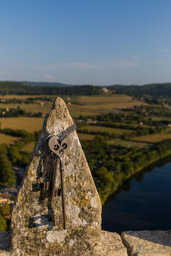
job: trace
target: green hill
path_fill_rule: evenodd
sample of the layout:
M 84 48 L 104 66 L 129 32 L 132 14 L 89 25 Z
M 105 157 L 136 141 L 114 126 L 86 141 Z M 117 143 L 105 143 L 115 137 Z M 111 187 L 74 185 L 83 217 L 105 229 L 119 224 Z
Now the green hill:
M 146 84 L 141 86 L 139 85 L 118 85 L 109 86 L 108 89 L 111 89 L 115 91 L 116 93 L 121 94 L 125 94 L 131 96 L 137 97 L 139 98 L 145 96 L 143 95 L 148 95 L 154 98 L 164 97 L 165 98 L 170 98 L 171 96 L 171 83 L 157 83 L 153 84 Z

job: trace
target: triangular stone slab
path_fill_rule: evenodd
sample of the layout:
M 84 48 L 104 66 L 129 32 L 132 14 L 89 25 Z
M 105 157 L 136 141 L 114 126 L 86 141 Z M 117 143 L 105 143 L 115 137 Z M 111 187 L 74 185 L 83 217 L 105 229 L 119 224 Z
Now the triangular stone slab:
M 42 173 L 46 156 L 47 142 L 47 135 L 56 135 L 65 130 L 74 123 L 63 100 L 58 97 L 55 101 L 49 113 L 45 119 L 41 133 L 34 150 L 31 160 L 29 164 L 15 203 L 12 214 L 12 228 L 13 232 L 12 239 L 12 255 L 61 255 L 94 255 L 93 246 L 100 241 L 101 229 L 101 203 L 84 154 L 81 147 L 76 131 L 74 131 L 69 135 L 70 141 L 70 147 L 63 157 L 64 169 L 65 198 L 66 216 L 66 230 L 61 224 L 54 226 L 52 221 L 48 219 L 49 213 L 49 196 L 42 193 L 41 185 L 43 181 Z M 58 196 L 53 199 L 52 205 L 54 214 L 62 214 L 62 207 L 61 196 Z M 60 175 L 58 170 L 56 180 L 56 187 L 60 186 Z

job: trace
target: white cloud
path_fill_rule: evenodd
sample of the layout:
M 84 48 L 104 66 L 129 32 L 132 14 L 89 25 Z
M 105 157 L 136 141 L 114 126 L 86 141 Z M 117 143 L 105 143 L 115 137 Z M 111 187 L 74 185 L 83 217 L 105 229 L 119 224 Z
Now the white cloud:
M 138 56 L 134 54 L 131 55 L 133 56 L 131 56 L 133 60 L 137 60 Z
M 125 60 L 123 59 L 119 60 L 105 61 L 101 61 L 93 63 L 83 62 L 74 62 L 58 63 L 54 65 L 44 66 L 38 66 L 34 68 L 37 70 L 44 70 L 51 71 L 67 69 L 74 70 L 72 69 L 89 70 L 102 70 L 107 69 L 124 68 L 133 67 L 138 65 L 136 61 L 136 56 L 134 56 L 134 59 L 132 56 L 132 60 Z
M 2 71 L 2 73 L 0 70 L 0 76 L 10 76 L 14 74 L 11 72 L 6 71 Z

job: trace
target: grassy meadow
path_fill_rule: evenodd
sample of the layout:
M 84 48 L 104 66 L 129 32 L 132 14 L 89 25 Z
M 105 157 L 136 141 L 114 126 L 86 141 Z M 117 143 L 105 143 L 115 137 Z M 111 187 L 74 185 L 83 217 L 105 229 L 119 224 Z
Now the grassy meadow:
M 136 142 L 152 143 L 156 143 L 160 142 L 164 140 L 168 140 L 171 139 L 171 132 L 169 133 L 164 133 L 156 134 L 141 136 L 135 137 L 130 140 Z
M 111 145 L 120 145 L 126 147 L 130 147 L 128 148 L 133 147 L 137 147 L 139 148 L 146 147 L 150 144 L 149 143 L 145 143 L 140 141 L 139 142 L 137 141 L 133 141 L 118 139 L 119 138 L 112 140 L 108 140 L 107 143 Z
M 80 96 L 77 101 L 77 104 L 72 104 L 68 106 L 71 113 L 72 114 L 73 112 L 73 117 L 74 117 L 78 116 L 78 112 L 81 115 L 85 115 L 84 113 L 91 115 L 106 113 L 111 112 L 117 112 L 118 109 L 132 107 L 135 105 L 139 106 L 140 105 L 145 104 L 145 103 L 126 95 L 118 95 L 112 94 L 114 95 L 98 96 Z
M 88 125 L 84 126 L 80 129 L 82 130 L 86 129 L 87 131 L 91 133 L 92 132 L 104 132 L 112 134 L 122 135 L 124 133 L 132 133 L 132 131 L 131 130 L 123 129 L 114 128 L 99 126 Z

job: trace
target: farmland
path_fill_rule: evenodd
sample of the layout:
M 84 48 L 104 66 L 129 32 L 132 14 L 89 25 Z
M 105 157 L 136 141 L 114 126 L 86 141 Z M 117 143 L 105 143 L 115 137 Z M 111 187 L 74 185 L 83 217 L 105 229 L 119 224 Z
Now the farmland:
M 115 139 L 113 140 L 109 140 L 106 142 L 110 145 L 119 145 L 127 147 L 131 148 L 129 147 L 137 147 L 139 148 L 146 147 L 150 144 L 148 143 L 150 142 L 146 143 L 140 141 L 136 141 L 132 140 L 133 141 L 119 139 Z
M 77 113 L 78 110 L 79 114 L 84 115 L 84 113 L 88 113 L 88 115 L 100 114 L 102 113 L 113 112 L 117 112 L 118 110 L 119 109 L 129 107 L 131 107 L 135 105 L 138 105 L 145 104 L 138 100 L 134 100 L 132 97 L 124 95 L 109 95 L 107 96 L 83 96 L 79 97 L 77 103 L 72 105 L 73 104 L 69 105 L 69 110 L 71 111 L 71 115 L 73 111 L 74 116 L 78 116 Z
M 24 152 L 32 153 L 35 145 L 35 142 L 32 142 L 28 143 L 21 148 L 21 151 Z
M 171 117 L 170 108 L 160 104 L 148 104 L 142 100 L 126 95 L 105 93 L 107 94 L 93 95 L 89 96 L 75 95 L 63 96 L 71 115 L 76 123 L 78 135 L 85 153 L 93 176 L 103 203 L 107 200 L 108 196 L 115 192 L 118 187 L 125 180 L 151 163 L 171 153 L 170 144 L 169 140 L 171 139 L 170 124 Z M 0 97 L 0 113 L 2 117 L 0 120 L 1 127 L 0 134 L 0 144 L 7 143 L 7 150 L 10 160 L 13 165 L 23 166 L 27 165 L 43 123 L 44 117 L 49 111 L 55 95 L 39 95 L 34 96 L 22 95 L 7 95 Z M 34 112 L 34 117 L 31 116 Z
M 126 95 L 111 94 L 107 93 L 102 95 L 94 96 L 64 96 L 64 99 L 70 112 L 72 117 L 76 120 L 82 118 L 85 120 L 88 118 L 95 118 L 99 115 L 104 115 L 108 113 L 113 113 L 119 115 L 126 115 L 119 120 L 113 121 L 112 120 L 114 128 L 110 123 L 110 128 L 106 121 L 101 126 L 99 120 L 97 125 L 92 125 L 91 122 L 86 121 L 84 125 L 78 126 L 78 130 L 81 132 L 79 136 L 81 140 L 89 140 L 93 139 L 96 133 L 112 134 L 116 136 L 120 136 L 120 138 L 113 139 L 110 143 L 128 146 L 138 146 L 140 141 L 144 147 L 148 144 L 145 143 L 155 143 L 170 138 L 170 134 L 162 133 L 154 134 L 149 134 L 141 136 L 143 134 L 138 134 L 138 136 L 133 135 L 134 131 L 139 127 L 137 120 L 139 117 L 133 119 L 135 111 L 131 114 L 132 109 L 140 107 L 141 108 L 145 107 L 148 108 L 148 104 L 130 96 Z M 52 102 L 55 97 L 54 95 L 48 95 L 48 99 L 46 95 L 37 96 L 19 95 L 6 95 L 0 97 L 1 100 L 0 107 L 7 111 L 11 108 L 17 109 L 18 108 L 22 109 L 28 112 L 34 113 L 41 112 L 43 116 L 49 112 Z M 22 117 L 14 117 L 0 118 L 1 128 L 22 129 L 31 132 L 42 130 L 41 129 L 44 117 L 40 118 L 20 116 Z M 165 118 L 163 116 L 151 114 L 146 117 L 146 112 L 139 122 L 143 123 L 143 127 L 139 128 L 155 129 L 155 124 L 148 123 L 149 117 L 153 121 L 158 122 L 164 120 L 171 120 L 169 116 Z M 129 133 L 131 138 L 121 139 L 121 136 Z M 16 99 L 22 101 L 22 103 L 13 103 Z M 128 116 L 131 117 L 128 123 L 125 118 Z M 33 100 L 28 103 L 28 102 L 31 98 Z M 11 103 L 7 103 L 9 99 Z
M 164 140 L 168 140 L 171 139 L 171 130 L 170 133 L 163 133 L 150 135 L 135 137 L 130 140 L 136 142 L 152 143 L 156 143 L 160 142 Z
M 84 126 L 84 127 L 80 129 L 85 130 L 86 130 L 91 133 L 92 132 L 104 132 L 114 134 L 118 134 L 120 135 L 124 133 L 129 133 L 133 132 L 131 130 L 121 129 L 106 127 L 100 126 L 86 125 L 88 126 Z
M 0 118 L 1 127 L 2 129 L 7 128 L 17 129 L 21 129 L 25 130 L 29 132 L 32 132 L 41 130 L 43 121 L 43 118 L 35 118 L 19 117 L 15 118 L 16 117 L 12 118 Z
M 0 132 L 0 144 L 4 144 L 2 143 L 9 144 L 13 144 L 20 139 L 20 138 L 12 136 L 7 135 L 5 134 L 1 134 Z
M 140 106 L 138 105 L 146 104 L 138 100 L 136 100 L 129 96 L 125 95 L 107 95 L 105 96 L 77 96 L 64 97 L 64 101 L 66 99 L 68 103 L 67 104 L 70 112 L 73 117 L 77 117 L 80 115 L 93 115 L 101 113 L 112 112 L 122 108 L 131 107 L 135 105 Z M 37 112 L 42 112 L 44 115 L 48 113 L 52 104 L 52 101 L 35 100 L 32 104 L 28 104 L 24 103 L 18 104 L 19 103 L 10 104 L 0 103 L 0 108 L 6 107 L 11 108 L 15 108 L 19 107 L 26 111 L 30 111 L 34 113 Z M 0 98 L 3 100 L 12 99 L 16 98 L 15 99 L 25 100 L 29 97 L 24 95 L 20 96 L 16 95 L 7 95 L 5 96 Z M 53 100 L 55 96 L 49 96 L 49 98 Z M 34 100 L 35 96 L 31 96 Z M 42 100 L 44 96 L 42 96 Z

